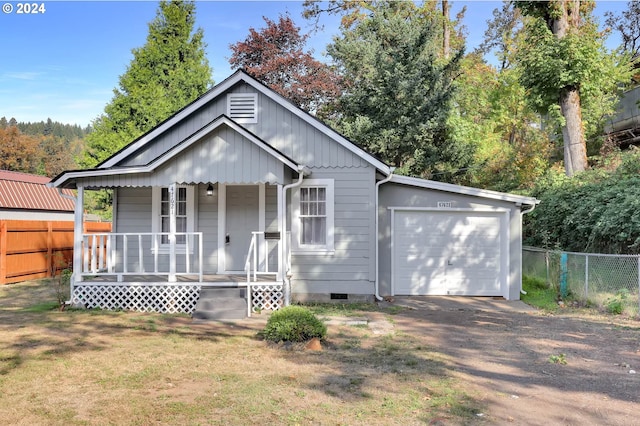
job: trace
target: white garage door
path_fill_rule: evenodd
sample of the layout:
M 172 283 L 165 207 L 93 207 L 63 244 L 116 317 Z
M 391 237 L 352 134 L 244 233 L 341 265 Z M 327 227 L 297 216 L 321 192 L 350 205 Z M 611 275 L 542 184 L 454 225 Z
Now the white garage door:
M 467 211 L 411 211 L 395 210 L 393 217 L 393 228 L 392 269 L 394 293 L 398 295 L 446 295 L 497 296 L 501 295 L 501 282 L 506 279 L 503 269 L 503 236 L 505 229 L 501 233 L 503 213 Z

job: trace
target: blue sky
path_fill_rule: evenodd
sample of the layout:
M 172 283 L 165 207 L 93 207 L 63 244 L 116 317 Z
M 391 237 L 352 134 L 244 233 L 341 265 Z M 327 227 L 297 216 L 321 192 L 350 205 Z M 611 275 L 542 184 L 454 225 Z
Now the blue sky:
M 17 14 L 18 1 L 0 0 L 4 9 L 0 14 L 0 39 L 3 45 L 0 66 L 0 117 L 15 118 L 19 121 L 40 121 L 46 119 L 85 126 L 102 113 L 105 105 L 110 101 L 120 75 L 124 73 L 132 58 L 131 50 L 144 45 L 148 30 L 148 23 L 155 18 L 158 1 L 35 1 L 44 5 L 44 14 Z M 275 21 L 281 13 L 288 12 L 304 33 L 311 29 L 310 24 L 301 17 L 302 1 L 197 1 L 197 25 L 204 29 L 208 60 L 213 69 L 215 82 L 220 82 L 231 73 L 228 61 L 230 54 L 229 45 L 246 38 L 250 27 L 258 29 L 264 27 L 263 15 Z M 452 17 L 464 4 L 468 7 L 464 23 L 469 31 L 467 42 L 470 50 L 480 42 L 493 10 L 501 6 L 501 1 L 454 1 L 452 3 Z M 309 45 L 318 57 L 337 32 L 338 18 L 325 16 L 322 21 L 326 30 L 312 35 Z M 626 1 L 599 1 L 597 11 L 610 10 L 619 11 L 626 9 Z

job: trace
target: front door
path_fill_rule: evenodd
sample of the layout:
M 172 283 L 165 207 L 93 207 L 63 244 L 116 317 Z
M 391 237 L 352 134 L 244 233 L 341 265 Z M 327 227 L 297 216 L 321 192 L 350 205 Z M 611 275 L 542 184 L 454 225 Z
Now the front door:
M 259 191 L 258 186 L 230 185 L 226 189 L 227 200 L 226 201 L 226 225 L 225 246 L 226 260 L 225 265 L 227 271 L 232 272 L 244 271 L 246 258 L 252 237 L 252 232 L 259 230 Z

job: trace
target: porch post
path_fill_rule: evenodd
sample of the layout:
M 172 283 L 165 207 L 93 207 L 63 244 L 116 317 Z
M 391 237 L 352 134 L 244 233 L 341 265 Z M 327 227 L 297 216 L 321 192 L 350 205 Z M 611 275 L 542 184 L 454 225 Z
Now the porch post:
M 278 265 L 276 277 L 276 281 L 283 281 L 284 261 L 284 240 L 286 236 L 286 230 L 284 229 L 283 210 L 283 184 L 277 184 L 277 223 L 278 229 L 280 233 L 280 237 L 278 253 Z
M 176 234 L 175 236 L 176 228 L 176 184 L 172 183 L 168 188 L 169 198 L 170 216 L 169 243 L 170 247 L 169 272 L 168 282 L 176 282 Z
M 84 226 L 84 186 L 77 186 L 77 193 L 75 202 L 74 217 L 74 239 L 73 262 L 73 270 L 70 285 L 70 300 L 72 299 L 75 283 L 81 281 L 82 263 L 82 250 Z

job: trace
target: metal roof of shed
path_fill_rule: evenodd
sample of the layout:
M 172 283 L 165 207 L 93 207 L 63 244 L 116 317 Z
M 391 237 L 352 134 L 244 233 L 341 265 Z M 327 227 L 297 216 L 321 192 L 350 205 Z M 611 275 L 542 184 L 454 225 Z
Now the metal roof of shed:
M 50 181 L 49 177 L 10 171 L 0 170 L 0 209 L 12 209 L 73 212 L 75 204 L 73 200 L 62 197 L 55 188 L 50 188 L 45 185 Z M 62 192 L 73 197 L 73 191 L 66 189 Z

